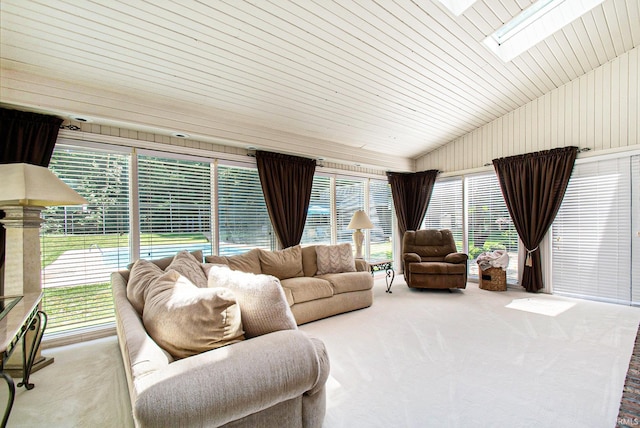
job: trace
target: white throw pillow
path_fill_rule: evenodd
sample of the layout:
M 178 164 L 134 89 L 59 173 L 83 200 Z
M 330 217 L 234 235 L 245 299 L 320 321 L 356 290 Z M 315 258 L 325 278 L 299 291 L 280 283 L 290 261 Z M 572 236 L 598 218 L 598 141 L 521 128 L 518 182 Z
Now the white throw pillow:
M 297 324 L 285 297 L 280 281 L 275 276 L 248 273 L 231 270 L 227 266 L 215 265 L 205 265 L 204 269 L 208 272 L 208 281 L 209 287 L 224 287 L 230 289 L 235 295 L 240 308 L 245 336 L 249 338 L 281 330 L 297 330 Z
M 232 291 L 224 288 L 199 288 L 186 278 L 174 270 L 170 270 L 158 278 L 148 290 L 143 313 L 143 322 L 147 332 L 157 344 L 176 359 L 185 358 L 206 351 L 238 342 L 244 339 L 240 310 Z
M 320 275 L 330 273 L 355 272 L 356 270 L 355 263 L 350 243 L 342 243 L 344 244 L 330 245 L 316 245 L 317 265 L 317 270 L 316 275 Z

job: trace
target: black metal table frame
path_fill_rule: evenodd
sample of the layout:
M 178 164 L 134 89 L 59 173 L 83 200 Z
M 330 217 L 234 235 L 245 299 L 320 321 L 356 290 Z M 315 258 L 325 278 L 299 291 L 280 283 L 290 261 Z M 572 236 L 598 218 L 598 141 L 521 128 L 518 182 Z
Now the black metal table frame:
M 46 328 L 47 320 L 47 315 L 36 306 L 30 314 L 24 324 L 18 331 L 6 350 L 2 353 L 2 357 L 0 363 L 0 375 L 7 383 L 9 391 L 8 403 L 0 426 L 5 428 L 14 403 L 16 386 L 11 375 L 4 370 L 7 361 L 15 349 L 18 342 L 24 337 L 22 342 L 23 360 L 23 380 L 17 384 L 17 388 L 23 386 L 28 390 L 34 389 L 34 384 L 29 383 L 29 379 L 36 355 Z M 31 348 L 27 353 L 27 344 L 26 335 L 28 331 L 35 331 Z
M 393 281 L 395 277 L 395 272 L 393 268 L 393 260 L 387 260 L 385 261 L 372 261 L 368 262 L 370 266 L 372 277 L 376 271 L 385 271 L 386 275 L 385 279 L 387 287 L 386 290 L 387 293 L 392 293 L 391 288 Z

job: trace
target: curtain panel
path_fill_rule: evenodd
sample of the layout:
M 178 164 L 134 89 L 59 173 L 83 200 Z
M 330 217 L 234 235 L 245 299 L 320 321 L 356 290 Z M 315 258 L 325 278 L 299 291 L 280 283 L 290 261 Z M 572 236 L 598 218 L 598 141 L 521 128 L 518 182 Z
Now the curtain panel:
M 429 170 L 415 173 L 403 173 L 387 172 L 388 181 L 391 187 L 392 195 L 399 227 L 400 239 L 402 239 L 406 230 L 418 230 L 423 220 L 426 213 L 438 172 L 438 170 Z
M 494 159 L 493 164 L 496 171 L 506 205 L 518 234 L 526 249 L 527 253 L 521 285 L 529 292 L 536 292 L 544 288 L 540 253 L 537 248 L 553 222 L 562 202 L 570 178 L 578 151 L 576 146 L 560 148 L 504 158 Z
M 267 209 L 281 248 L 287 248 L 299 244 L 303 233 L 310 201 L 313 181 L 316 165 L 316 161 L 312 159 L 263 151 L 256 151 L 257 167 Z
M 0 163 L 27 163 L 47 167 L 49 163 L 54 149 L 62 119 L 52 116 L 0 108 Z M 0 227 L 0 268 L 4 268 L 5 254 L 5 241 L 6 235 L 4 227 Z M 0 294 L 4 294 L 4 277 L 0 276 Z M 4 217 L 4 212 L 0 210 L 0 219 Z

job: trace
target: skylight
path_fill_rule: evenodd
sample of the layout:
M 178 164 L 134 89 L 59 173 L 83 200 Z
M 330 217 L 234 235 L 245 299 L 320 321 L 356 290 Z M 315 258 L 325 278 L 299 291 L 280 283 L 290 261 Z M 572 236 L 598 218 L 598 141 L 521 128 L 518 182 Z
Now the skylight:
M 506 62 L 510 61 L 514 58 L 570 23 L 604 1 L 602 0 L 538 0 L 484 40 L 485 44 L 499 57 Z
M 477 0 L 439 0 L 444 6 L 457 16 L 461 15 L 464 11 L 470 7 Z

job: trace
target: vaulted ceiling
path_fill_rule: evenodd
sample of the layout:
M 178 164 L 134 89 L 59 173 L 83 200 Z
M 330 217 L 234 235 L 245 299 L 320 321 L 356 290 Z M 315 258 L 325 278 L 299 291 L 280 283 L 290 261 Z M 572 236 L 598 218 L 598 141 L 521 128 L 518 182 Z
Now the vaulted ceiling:
M 376 163 L 374 159 L 385 159 L 389 166 L 404 164 L 489 122 L 621 55 L 640 44 L 640 2 L 636 0 L 608 0 L 506 64 L 484 47 L 482 40 L 529 5 L 531 0 L 478 0 L 458 18 L 436 0 L 255 0 L 251 1 L 33 0 L 1 0 L 0 5 L 1 32 L 0 57 L 2 91 L 0 104 L 66 116 L 77 113 L 99 123 L 159 132 L 180 131 L 194 138 L 320 157 Z

